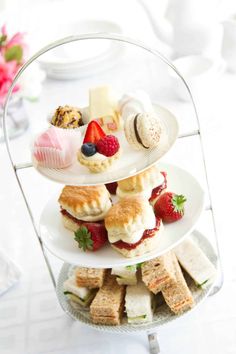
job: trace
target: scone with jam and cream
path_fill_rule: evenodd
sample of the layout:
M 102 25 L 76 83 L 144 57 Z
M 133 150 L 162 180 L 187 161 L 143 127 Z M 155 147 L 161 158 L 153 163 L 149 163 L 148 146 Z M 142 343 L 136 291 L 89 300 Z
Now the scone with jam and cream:
M 105 218 L 105 226 L 108 232 L 108 239 L 112 247 L 126 257 L 130 258 L 131 257 L 139 256 L 151 251 L 157 247 L 162 229 L 162 222 L 160 218 L 156 218 L 154 213 L 152 207 L 147 200 L 141 197 L 128 197 L 121 200 L 110 208 Z
M 80 149 L 77 154 L 78 161 L 83 165 L 87 167 L 90 171 L 96 173 L 104 171 L 116 160 L 120 157 L 120 147 L 118 139 L 113 135 L 106 135 L 101 126 L 97 122 L 93 120 L 88 125 L 82 145 Z
M 153 166 L 134 176 L 118 181 L 117 184 L 116 195 L 121 199 L 128 197 L 137 196 L 141 196 L 149 200 L 149 201 L 153 206 L 156 201 L 163 191 L 166 190 L 167 186 L 166 172 L 160 171 L 157 166 Z

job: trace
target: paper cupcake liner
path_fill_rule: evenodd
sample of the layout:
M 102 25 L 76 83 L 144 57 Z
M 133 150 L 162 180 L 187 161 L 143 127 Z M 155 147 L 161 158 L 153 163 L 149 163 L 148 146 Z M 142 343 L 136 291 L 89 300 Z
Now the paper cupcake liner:
M 58 141 L 62 143 L 61 144 L 62 150 L 57 148 L 51 147 L 42 147 L 33 145 L 31 151 L 32 149 L 32 154 L 35 162 L 40 165 L 49 168 L 54 168 L 56 169 L 65 168 L 71 165 L 75 161 L 76 157 L 76 153 L 78 149 L 81 144 L 81 132 L 77 130 L 75 131 L 71 129 L 70 130 L 57 128 L 58 127 L 53 127 L 48 129 L 54 129 L 56 133 Z M 38 141 L 36 137 L 35 142 Z

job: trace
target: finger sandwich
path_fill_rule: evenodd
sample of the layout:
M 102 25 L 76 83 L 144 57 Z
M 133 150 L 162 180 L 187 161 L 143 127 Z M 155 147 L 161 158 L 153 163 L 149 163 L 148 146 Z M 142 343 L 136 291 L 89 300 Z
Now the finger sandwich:
M 64 293 L 69 299 L 70 300 L 78 304 L 83 307 L 87 307 L 92 301 L 97 291 L 96 289 L 90 289 L 86 287 L 81 287 L 77 285 L 76 279 L 75 275 L 73 275 L 67 279 L 64 283 L 63 285 Z
M 172 252 L 167 252 L 161 256 L 153 259 L 149 261 L 145 262 L 141 265 L 141 272 L 143 281 L 150 291 L 156 294 L 162 290 L 166 285 L 175 280 L 175 268 L 173 262 L 173 256 Z
M 128 323 L 133 324 L 138 324 L 147 322 L 152 321 L 153 315 L 152 306 L 152 302 L 153 296 L 150 291 L 149 291 L 141 280 L 135 285 L 131 285 L 127 286 L 126 290 L 125 303 L 125 307 L 127 315 Z
M 214 281 L 216 274 L 216 270 L 214 266 L 195 242 L 190 239 L 186 239 L 174 249 L 174 253 L 175 253 L 179 262 L 184 269 L 186 271 L 199 287 L 203 287 Z
M 65 186 L 61 193 L 58 201 L 61 207 L 62 220 L 65 227 L 71 231 L 75 231 L 85 222 L 99 222 L 103 221 L 107 213 L 111 206 L 111 202 L 110 195 L 108 191 L 104 185 L 97 186 Z
M 136 285 L 137 283 L 137 269 L 136 265 L 129 265 L 131 266 L 120 267 L 116 267 L 112 268 L 111 274 L 115 275 L 116 276 L 116 280 L 119 285 Z
M 162 289 L 162 293 L 166 303 L 175 314 L 180 314 L 185 311 L 193 307 L 194 305 L 194 300 L 185 280 L 181 269 L 177 259 L 174 253 L 172 253 L 173 257 L 173 264 L 175 272 L 175 280 L 170 282 L 167 286 Z
M 92 322 L 96 324 L 113 325 L 119 325 L 121 321 L 122 316 L 124 307 L 125 286 L 117 284 L 115 276 L 108 273 L 105 279 L 103 286 L 99 290 L 96 295 L 90 307 L 90 315 Z
M 76 280 L 77 285 L 81 287 L 94 288 L 100 288 L 103 284 L 107 270 L 106 269 L 88 268 L 81 267 L 77 267 L 75 270 L 75 274 Z
M 160 218 L 156 218 L 152 208 L 148 201 L 141 197 L 128 197 L 121 200 L 112 206 L 105 217 L 105 226 L 107 230 L 109 242 L 114 249 L 126 257 L 133 257 L 141 255 L 150 251 L 156 248 L 159 242 L 160 236 L 162 229 L 162 223 Z

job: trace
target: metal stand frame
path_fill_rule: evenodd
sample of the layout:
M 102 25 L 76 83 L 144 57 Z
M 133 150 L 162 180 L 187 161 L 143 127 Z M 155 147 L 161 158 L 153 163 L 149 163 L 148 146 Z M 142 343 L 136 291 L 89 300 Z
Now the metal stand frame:
M 211 296 L 217 293 L 222 287 L 224 279 L 221 259 L 220 254 L 220 247 L 217 232 L 214 211 L 212 201 L 205 157 L 203 140 L 201 132 L 201 127 L 195 103 L 190 90 L 185 80 L 171 62 L 156 50 L 148 47 L 141 43 L 119 35 L 103 34 L 97 34 L 81 35 L 69 37 L 63 39 L 55 42 L 47 46 L 35 54 L 21 69 L 16 76 L 8 92 L 4 108 L 3 119 L 3 128 L 6 147 L 15 176 L 25 202 L 33 227 L 41 248 L 43 256 L 51 278 L 54 288 L 56 287 L 56 281 L 46 252 L 38 229 L 25 193 L 18 174 L 19 170 L 25 169 L 33 167 L 31 162 L 27 162 L 19 164 L 15 164 L 11 153 L 10 144 L 7 128 L 7 113 L 9 100 L 13 89 L 17 81 L 21 74 L 26 68 L 29 65 L 36 59 L 44 53 L 49 50 L 66 43 L 86 39 L 95 39 L 104 38 L 128 43 L 136 45 L 156 55 L 164 61 L 167 65 L 173 69 L 183 82 L 189 94 L 191 102 L 193 106 L 198 125 L 198 129 L 179 136 L 178 139 L 183 139 L 192 136 L 199 136 L 201 149 L 207 184 L 210 202 L 210 205 L 205 209 L 211 211 L 216 244 L 216 248 L 218 256 L 218 278 L 210 295 Z M 156 354 L 160 353 L 160 349 L 156 332 L 148 332 L 149 349 L 151 354 Z

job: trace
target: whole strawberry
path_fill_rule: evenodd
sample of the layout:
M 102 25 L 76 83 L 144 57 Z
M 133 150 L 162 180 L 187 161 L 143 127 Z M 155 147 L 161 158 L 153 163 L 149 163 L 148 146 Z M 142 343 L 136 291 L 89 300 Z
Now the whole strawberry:
M 84 251 L 90 250 L 91 251 L 95 251 L 102 247 L 107 241 L 108 238 L 106 229 L 105 228 L 104 224 L 98 223 L 83 223 L 76 232 L 74 232 L 75 237 L 74 238 L 78 243 L 79 248 L 80 248 Z
M 164 222 L 169 223 L 174 222 L 182 218 L 184 214 L 184 204 L 186 200 L 185 196 L 181 195 L 178 195 L 172 192 L 164 192 L 159 198 L 156 202 L 154 206 L 154 211 L 156 216 L 159 216 L 162 220 Z

